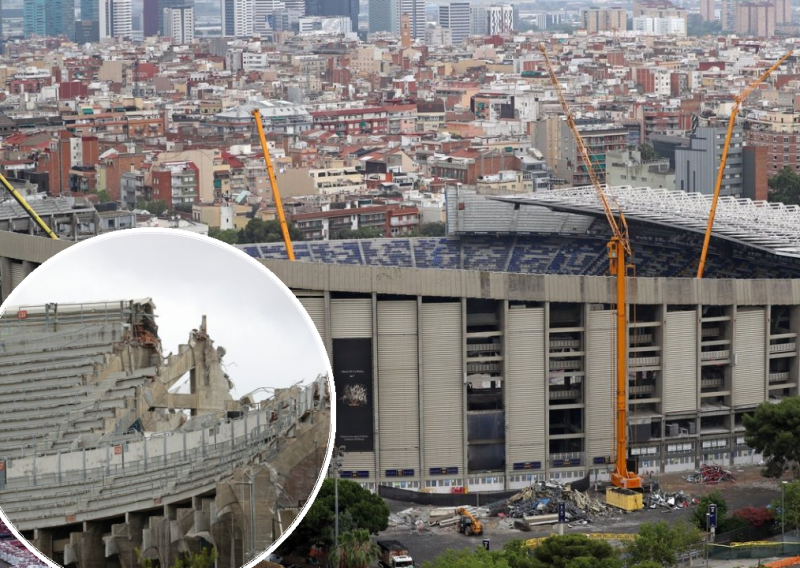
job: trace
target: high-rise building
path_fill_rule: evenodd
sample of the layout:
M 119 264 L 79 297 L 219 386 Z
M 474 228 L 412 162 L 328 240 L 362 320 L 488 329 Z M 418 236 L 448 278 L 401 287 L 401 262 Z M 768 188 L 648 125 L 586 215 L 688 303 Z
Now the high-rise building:
M 700 0 L 700 12 L 701 18 L 705 21 L 715 21 L 715 0 Z
M 487 35 L 504 35 L 512 33 L 514 29 L 514 8 L 510 5 L 501 5 L 497 6 L 493 5 L 486 8 L 487 24 Z
M 392 32 L 393 13 L 396 11 L 397 0 L 369 0 L 369 25 L 368 30 L 370 33 L 381 32 Z
M 178 45 L 191 43 L 194 38 L 194 8 L 185 6 L 183 7 L 164 8 L 163 13 L 164 36 L 171 38 L 173 44 Z
M 75 41 L 79 44 L 91 43 L 99 41 L 99 20 L 77 20 L 75 23 Z
M 470 7 L 470 35 L 487 36 L 487 17 L 486 6 L 478 4 L 472 4 Z
M 723 126 L 699 127 L 689 139 L 689 147 L 676 147 L 675 156 L 676 190 L 709 195 L 713 193 L 727 128 Z M 734 128 L 722 183 L 719 195 L 732 196 L 741 196 L 743 192 L 742 167 L 743 137 L 743 127 L 738 126 Z
M 163 14 L 159 14 L 160 10 L 160 0 L 143 0 L 143 24 L 142 28 L 144 37 L 152 37 L 159 34 L 159 23 L 160 17 L 163 18 Z
M 617 7 L 610 8 L 591 8 L 583 10 L 582 14 L 583 26 L 589 34 L 595 34 L 602 32 L 625 31 L 627 28 L 627 10 Z
M 393 21 L 392 28 L 392 32 L 399 34 L 401 31 L 401 19 L 403 14 L 407 14 L 409 18 L 411 37 L 414 39 L 424 39 L 426 27 L 425 0 L 395 0 L 396 4 L 393 11 L 392 16 Z
M 774 0 L 774 2 L 776 9 L 775 21 L 776 25 L 792 25 L 792 4 L 791 0 Z
M 111 38 L 123 38 L 132 36 L 132 11 L 131 0 L 100 0 L 99 9 L 99 35 L 100 39 Z
M 80 5 L 81 20 L 92 20 L 99 21 L 99 4 L 101 0 L 81 0 Z
M 358 31 L 358 16 L 360 11 L 359 0 L 305 0 L 305 11 L 307 16 L 345 16 L 350 17 L 353 31 Z
M 273 27 L 271 23 L 273 20 L 275 13 L 286 9 L 286 3 L 282 0 L 254 0 L 254 32 L 261 35 Z
M 222 35 L 226 37 L 249 37 L 253 35 L 254 31 L 254 0 L 221 0 Z
M 775 32 L 776 19 L 777 11 L 774 3 L 740 2 L 736 7 L 736 26 L 735 31 L 741 34 L 750 35 L 767 38 L 773 36 Z
M 74 0 L 25 0 L 23 12 L 23 30 L 25 37 L 36 36 L 66 36 L 73 40 L 75 36 Z
M 447 5 L 441 6 L 439 23 L 444 28 L 451 29 L 452 45 L 458 45 L 464 42 L 470 36 L 470 3 L 463 1 L 454 1 Z

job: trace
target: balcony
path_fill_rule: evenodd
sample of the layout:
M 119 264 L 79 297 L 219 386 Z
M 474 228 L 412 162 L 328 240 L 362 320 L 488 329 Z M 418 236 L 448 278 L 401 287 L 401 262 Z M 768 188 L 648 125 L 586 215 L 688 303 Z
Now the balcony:
M 650 357 L 631 357 L 629 360 L 629 367 L 655 367 L 660 365 L 660 357 L 656 356 Z
M 769 354 L 782 354 L 794 352 L 796 349 L 796 343 L 792 342 L 790 343 L 771 344 L 769 347 Z
M 701 361 L 707 361 L 705 362 L 716 361 L 724 361 L 730 359 L 730 350 L 720 350 L 716 351 L 709 351 L 701 352 Z

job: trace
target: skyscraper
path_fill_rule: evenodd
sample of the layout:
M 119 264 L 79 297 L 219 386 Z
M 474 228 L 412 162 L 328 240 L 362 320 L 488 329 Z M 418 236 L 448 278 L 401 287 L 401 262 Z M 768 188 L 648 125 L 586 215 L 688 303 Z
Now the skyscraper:
M 92 20 L 99 21 L 99 4 L 101 0 L 81 0 L 80 6 L 81 10 L 81 20 Z
M 158 35 L 159 31 L 159 22 L 160 0 L 143 0 L 143 37 L 152 37 Z M 163 19 L 163 14 L 160 15 Z
M 704 21 L 715 21 L 715 0 L 700 0 L 700 12 L 701 16 Z
M 462 1 L 453 1 L 448 5 L 440 6 L 440 25 L 451 30 L 452 40 L 452 45 L 458 45 L 464 42 L 470 35 L 470 2 Z
M 131 0 L 100 0 L 99 7 L 99 33 L 100 39 L 111 38 L 119 38 L 130 37 L 132 33 L 132 11 Z
M 511 33 L 514 29 L 514 13 L 512 5 L 500 5 L 496 6 L 492 5 L 486 9 L 487 19 L 487 35 L 503 35 Z
M 358 30 L 358 16 L 360 11 L 359 0 L 306 0 L 305 4 L 307 16 L 346 16 L 350 18 L 354 32 Z
M 65 36 L 74 40 L 75 29 L 74 10 L 74 0 L 25 0 L 23 14 L 23 30 L 25 37 L 36 36 Z
M 249 37 L 253 35 L 254 31 L 254 4 L 253 0 L 221 0 L 221 9 L 222 35 L 225 37 Z
M 397 0 L 369 0 L 369 27 L 368 29 L 370 33 L 381 32 L 392 32 L 392 15 L 396 8 Z
M 411 35 L 413 39 L 424 39 L 426 26 L 425 0 L 394 0 L 396 3 L 396 10 L 392 12 L 393 24 L 392 32 L 399 34 L 401 27 L 401 18 L 403 14 L 408 14 L 410 19 Z
M 474 4 L 470 6 L 470 34 L 473 35 L 485 36 L 487 33 L 487 15 L 486 8 L 484 5 Z
M 191 43 L 194 38 L 194 7 L 184 6 L 182 7 L 168 7 L 163 9 L 163 14 L 164 36 L 171 38 L 173 44 L 177 45 Z

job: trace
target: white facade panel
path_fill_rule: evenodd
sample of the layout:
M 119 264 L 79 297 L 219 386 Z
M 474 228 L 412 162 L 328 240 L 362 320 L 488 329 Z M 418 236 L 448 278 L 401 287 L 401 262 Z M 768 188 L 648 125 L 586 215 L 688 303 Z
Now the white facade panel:
M 427 476 L 429 467 L 464 466 L 464 437 L 463 418 L 465 411 L 463 375 L 462 315 L 460 302 L 422 304 L 421 321 L 423 373 L 421 392 L 424 427 L 422 433 L 423 452 L 425 468 L 423 475 Z
M 505 384 L 506 392 L 506 421 L 515 426 L 507 430 L 506 438 L 507 444 L 506 457 L 507 471 L 513 472 L 513 463 L 539 461 L 544 465 L 548 457 L 545 426 L 547 391 L 545 372 L 545 353 L 546 345 L 545 314 L 543 308 L 510 308 L 507 315 L 506 346 L 507 370 Z
M 765 401 L 765 381 L 767 360 L 766 351 L 766 325 L 765 312 L 763 308 L 758 308 L 744 311 L 740 309 L 736 313 L 733 364 L 733 406 L 757 405 Z
M 365 338 L 372 337 L 372 298 L 362 299 L 331 299 L 331 338 Z
M 595 457 L 615 457 L 615 434 L 614 423 L 615 419 L 616 375 L 616 310 L 612 311 L 593 311 L 589 313 L 586 335 L 587 351 L 587 361 L 584 390 L 585 396 L 585 423 L 584 427 L 586 443 L 585 448 L 587 464 L 591 464 Z
M 664 333 L 664 358 L 663 411 L 667 413 L 688 412 L 694 411 L 697 407 L 697 311 L 667 312 Z
M 414 469 L 415 477 L 419 475 L 420 464 L 419 455 L 419 370 L 417 320 L 417 301 L 378 301 L 377 310 L 378 347 L 377 354 L 379 401 L 378 418 L 381 479 L 386 469 Z
M 327 345 L 326 328 L 325 299 L 321 296 L 317 297 L 298 297 L 298 299 L 308 314 L 321 337 L 324 345 Z

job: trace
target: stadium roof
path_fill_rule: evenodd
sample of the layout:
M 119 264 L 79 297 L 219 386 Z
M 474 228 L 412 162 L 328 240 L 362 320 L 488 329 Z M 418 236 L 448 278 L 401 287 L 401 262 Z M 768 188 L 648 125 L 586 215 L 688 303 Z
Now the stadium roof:
M 720 197 L 713 227 L 713 236 L 765 250 L 778 255 L 800 258 L 800 206 L 730 197 Z M 701 194 L 642 187 L 621 186 L 606 188 L 613 211 L 622 208 L 626 218 L 705 234 L 711 203 L 711 196 Z M 558 210 L 594 215 L 603 215 L 602 204 L 593 186 L 581 187 L 540 192 L 523 196 L 507 196 L 491 198 L 506 202 L 544 206 Z

